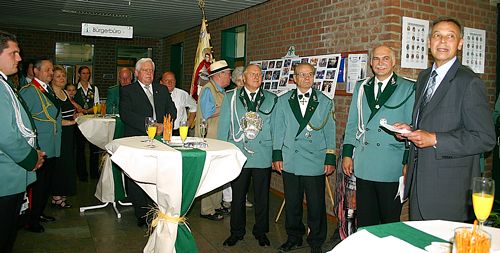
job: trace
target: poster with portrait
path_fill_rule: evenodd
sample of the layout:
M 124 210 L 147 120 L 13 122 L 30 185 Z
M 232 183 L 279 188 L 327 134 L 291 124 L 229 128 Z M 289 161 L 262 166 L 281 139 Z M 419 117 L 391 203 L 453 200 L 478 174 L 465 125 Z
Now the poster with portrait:
M 305 62 L 309 63 L 315 67 L 316 71 L 314 74 L 313 88 L 321 91 L 330 98 L 334 98 L 341 58 L 341 54 L 327 54 L 329 55 L 324 55 L 301 57 L 276 59 L 255 61 L 251 61 L 250 63 L 259 65 L 262 69 L 263 88 L 280 96 L 292 89 L 296 88 L 296 85 L 293 79 L 294 67 L 299 63 Z
M 426 69 L 428 62 L 428 42 L 429 22 L 428 20 L 424 20 L 406 17 L 402 17 L 402 36 L 401 63 L 401 67 L 405 68 Z
M 346 93 L 353 93 L 356 82 L 359 80 L 366 78 L 368 69 L 368 54 L 349 54 L 347 58 L 347 63 L 348 65 L 346 77 Z
M 464 27 L 464 34 L 463 36 L 464 40 L 462 52 L 462 64 L 468 66 L 476 73 L 484 73 L 485 55 L 485 49 L 486 31 L 467 27 Z

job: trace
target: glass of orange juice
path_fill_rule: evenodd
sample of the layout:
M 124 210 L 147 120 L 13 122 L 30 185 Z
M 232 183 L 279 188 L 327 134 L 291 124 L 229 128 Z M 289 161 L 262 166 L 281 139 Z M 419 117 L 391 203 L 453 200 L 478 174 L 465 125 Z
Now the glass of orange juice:
M 183 145 L 184 147 L 185 141 L 187 139 L 188 131 L 188 126 L 186 121 L 181 121 L 179 127 L 179 131 L 180 137 Z
M 474 177 L 472 184 L 472 197 L 474 212 L 479 223 L 479 230 L 483 229 L 483 225 L 489 216 L 493 205 L 494 199 L 495 183 L 493 179 L 484 177 Z
M 156 125 L 156 121 L 151 117 L 146 117 L 145 122 L 146 131 L 148 136 L 148 143 L 147 147 L 153 148 L 156 146 L 153 144 L 153 140 L 156 134 L 157 129 Z
M 99 108 L 99 103 L 95 103 L 93 106 L 93 109 L 94 117 L 97 117 L 97 112 L 99 111 L 100 107 Z
M 101 103 L 100 110 L 101 116 L 104 118 L 106 115 L 106 105 L 105 103 Z

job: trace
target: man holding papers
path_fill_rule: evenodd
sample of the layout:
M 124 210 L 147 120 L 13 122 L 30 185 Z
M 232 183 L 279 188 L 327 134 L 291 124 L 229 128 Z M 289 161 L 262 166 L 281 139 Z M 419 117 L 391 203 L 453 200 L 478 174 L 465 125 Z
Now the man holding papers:
M 414 101 L 414 83 L 395 74 L 393 70 L 395 66 L 395 52 L 387 46 L 379 46 L 372 51 L 370 63 L 375 76 L 360 82 L 356 85 L 353 95 L 346 127 L 343 154 L 342 168 L 345 174 L 350 175 L 354 172 L 356 179 L 356 191 L 358 223 L 359 227 L 381 224 L 399 221 L 402 205 L 400 198 L 394 198 L 398 192 L 398 182 L 405 168 L 407 153 L 404 142 L 396 139 L 393 132 L 379 125 L 381 120 L 392 124 L 396 122 L 407 122 L 411 120 Z

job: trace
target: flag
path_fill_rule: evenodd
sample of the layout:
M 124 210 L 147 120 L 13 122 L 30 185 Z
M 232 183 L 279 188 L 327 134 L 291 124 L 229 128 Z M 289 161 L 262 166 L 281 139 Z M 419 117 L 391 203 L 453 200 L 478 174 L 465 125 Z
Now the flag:
M 190 92 L 191 96 L 197 101 L 198 100 L 198 96 L 202 86 L 208 81 L 209 69 L 210 65 L 213 61 L 213 57 L 210 44 L 210 35 L 207 30 L 207 20 L 204 18 L 202 18 L 198 45 L 194 61 L 194 70 L 191 83 Z

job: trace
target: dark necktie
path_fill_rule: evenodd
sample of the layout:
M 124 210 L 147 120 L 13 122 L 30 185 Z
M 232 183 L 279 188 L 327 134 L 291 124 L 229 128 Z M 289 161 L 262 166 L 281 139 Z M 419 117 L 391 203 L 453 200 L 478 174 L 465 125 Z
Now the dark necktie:
M 378 90 L 376 98 L 377 103 L 381 95 L 382 91 L 382 87 L 383 83 L 382 82 L 378 82 L 377 84 L 378 86 Z
M 436 78 L 437 74 L 435 70 L 433 70 L 428 81 L 427 86 L 424 92 L 424 96 L 421 101 L 417 115 L 417 123 L 416 127 L 419 128 L 421 116 L 426 106 L 430 101 L 432 97 L 434 91 L 436 87 Z
M 436 78 L 437 74 L 435 70 L 433 70 L 428 81 L 426 89 L 424 93 L 424 96 L 421 102 L 420 106 L 420 110 L 423 110 L 428 103 L 429 103 L 431 99 L 433 94 L 436 87 Z
M 250 93 L 250 97 L 252 102 L 254 101 L 254 98 L 256 94 L 257 93 L 254 92 Z

